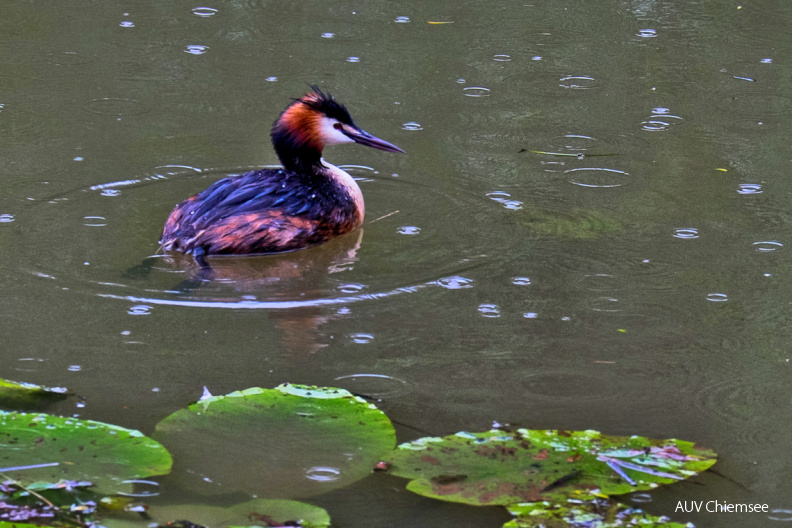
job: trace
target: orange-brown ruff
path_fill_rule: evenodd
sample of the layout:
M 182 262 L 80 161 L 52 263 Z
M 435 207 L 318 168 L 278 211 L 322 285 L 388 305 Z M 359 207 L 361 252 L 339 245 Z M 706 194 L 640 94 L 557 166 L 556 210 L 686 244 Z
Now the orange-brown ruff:
M 224 178 L 175 207 L 166 221 L 161 241 L 163 249 L 191 254 L 201 263 L 206 255 L 270 253 L 295 250 L 318 244 L 355 229 L 361 224 L 365 213 L 362 194 L 357 184 L 349 174 L 323 160 L 321 156 L 324 146 L 354 142 L 390 152 L 404 152 L 398 147 L 367 133 L 355 125 L 345 107 L 314 86 L 313 91 L 296 100 L 286 108 L 272 126 L 272 143 L 284 168 L 253 171 L 239 176 Z

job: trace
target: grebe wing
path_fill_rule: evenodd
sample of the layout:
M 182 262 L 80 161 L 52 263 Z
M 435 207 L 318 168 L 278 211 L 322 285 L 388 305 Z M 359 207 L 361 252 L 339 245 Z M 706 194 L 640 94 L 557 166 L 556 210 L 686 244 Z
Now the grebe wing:
M 288 251 L 317 243 L 324 240 L 320 223 L 303 217 L 293 216 L 277 210 L 255 212 L 248 212 L 227 216 L 198 231 L 191 241 L 191 246 L 203 248 L 208 254 L 262 253 Z

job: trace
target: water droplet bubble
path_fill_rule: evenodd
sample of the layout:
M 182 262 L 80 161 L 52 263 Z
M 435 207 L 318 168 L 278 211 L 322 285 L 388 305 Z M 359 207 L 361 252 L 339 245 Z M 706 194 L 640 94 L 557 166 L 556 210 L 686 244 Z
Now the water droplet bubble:
M 135 27 L 135 26 L 134 22 L 130 21 L 122 21 L 119 25 L 120 27 L 129 28 Z
M 465 87 L 463 90 L 464 95 L 470 97 L 485 97 L 489 96 L 491 91 L 489 88 L 481 87 Z
M 713 302 L 724 302 L 728 300 L 728 298 L 726 294 L 720 293 L 711 293 L 707 295 L 707 300 Z
M 756 251 L 761 252 L 770 252 L 777 251 L 783 248 L 783 244 L 779 242 L 775 241 L 761 241 L 759 242 L 754 242 L 753 245 Z
M 737 193 L 745 195 L 760 194 L 763 192 L 761 184 L 746 183 L 742 183 L 738 185 Z
M 121 195 L 121 191 L 117 189 L 104 189 L 100 194 L 100 195 L 108 197 L 113 197 Z
M 523 314 L 523 317 L 527 319 L 536 319 L 538 316 L 539 315 L 535 312 L 527 312 Z
M 408 122 L 403 124 L 401 128 L 404 130 L 413 131 L 418 131 L 423 130 L 423 128 L 419 123 L 415 122 Z
M 412 236 L 420 234 L 420 228 L 415 226 L 402 226 L 397 229 L 397 234 L 408 235 L 412 235 Z
M 506 54 L 498 54 L 494 55 L 493 60 L 501 62 L 505 62 L 510 61 L 512 60 L 510 56 Z
M 209 47 L 204 45 L 187 45 L 184 51 L 187 53 L 194 55 L 200 55 L 204 54 L 208 51 Z
M 353 343 L 360 344 L 366 344 L 370 343 L 374 340 L 374 336 L 372 334 L 362 333 L 356 333 L 350 335 L 350 339 L 351 339 Z
M 363 284 L 355 283 L 349 283 L 347 284 L 343 284 L 338 287 L 339 290 L 344 293 L 350 293 L 348 294 L 358 293 L 364 290 L 367 287 Z
M 272 76 L 265 78 L 265 81 L 270 82 L 276 82 L 278 79 L 278 77 Z
M 694 228 L 676 228 L 673 237 L 683 239 L 695 239 L 699 238 L 699 234 L 698 229 Z
M 346 61 L 352 63 L 356 63 L 360 62 L 360 58 L 356 56 L 351 56 L 347 58 Z
M 792 521 L 792 509 L 773 509 L 768 517 L 768 519 L 776 521 Z
M 329 482 L 338 480 L 340 477 L 340 470 L 332 467 L 312 467 L 306 471 L 306 477 L 310 480 L 322 482 Z
M 453 290 L 460 289 L 465 289 L 473 287 L 473 280 L 466 278 L 458 276 L 452 276 L 439 279 L 434 283 L 437 285 L 444 288 Z
M 148 315 L 151 313 L 152 307 L 147 305 L 136 305 L 131 307 L 127 312 L 130 315 Z
M 196 16 L 207 18 L 213 16 L 218 13 L 217 9 L 209 7 L 197 7 L 192 9 L 192 13 Z
M 504 208 L 511 210 L 517 210 L 522 209 L 523 202 L 516 200 L 511 200 L 509 193 L 502 191 L 494 191 L 486 194 L 490 199 L 503 205 Z
M 660 132 L 669 130 L 672 127 L 680 124 L 683 122 L 683 118 L 679 116 L 673 115 L 667 112 L 659 114 L 653 114 L 647 119 L 642 122 L 642 129 L 651 132 Z M 667 111 L 669 109 L 662 109 Z
M 105 218 L 101 216 L 84 216 L 84 225 L 90 227 L 103 227 L 107 225 L 107 222 Z
M 652 496 L 647 493 L 639 493 L 631 495 L 629 498 L 632 502 L 639 503 L 647 503 L 652 502 Z
M 335 37 L 335 34 L 331 32 L 324 32 L 326 33 L 322 33 L 321 38 L 331 39 Z
M 528 277 L 514 277 L 512 280 L 512 284 L 517 285 L 530 285 L 532 280 Z
M 78 372 L 82 370 L 82 367 L 79 365 L 72 365 L 68 367 L 67 370 L 71 372 Z
M 10 214 L 6 213 L 4 214 L 0 214 L 0 223 L 10 223 L 15 221 L 15 218 L 13 214 Z
M 134 492 L 118 492 L 118 495 L 130 497 L 142 497 L 140 498 L 160 496 L 159 488 L 160 484 L 158 482 L 139 479 L 131 479 L 123 482 L 124 484 L 129 483 L 134 485 Z
M 408 23 L 410 22 L 410 18 L 407 16 L 397 16 L 395 20 L 396 23 Z
M 579 76 L 566 76 L 559 79 L 559 87 L 572 90 L 585 90 L 592 89 L 598 86 L 599 83 L 593 77 L 585 75 Z
M 636 34 L 636 36 L 643 38 L 652 38 L 657 37 L 657 33 L 656 30 L 652 29 L 640 29 Z
M 576 168 L 563 171 L 568 177 L 568 182 L 581 187 L 592 188 L 615 188 L 623 186 L 629 182 L 629 173 L 615 169 L 594 167 L 588 168 Z
M 478 308 L 478 312 L 484 317 L 491 318 L 495 318 L 500 317 L 500 311 L 498 306 L 494 304 L 490 304 L 484 303 L 486 304 L 480 304 Z

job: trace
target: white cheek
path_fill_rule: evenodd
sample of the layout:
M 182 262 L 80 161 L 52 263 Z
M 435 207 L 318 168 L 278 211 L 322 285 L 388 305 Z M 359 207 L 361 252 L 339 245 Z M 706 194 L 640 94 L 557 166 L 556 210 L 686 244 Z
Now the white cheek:
M 334 127 L 334 125 L 339 122 L 335 119 L 326 117 L 322 117 L 320 123 L 319 130 L 321 138 L 325 145 L 333 145 L 353 142 L 353 140 Z

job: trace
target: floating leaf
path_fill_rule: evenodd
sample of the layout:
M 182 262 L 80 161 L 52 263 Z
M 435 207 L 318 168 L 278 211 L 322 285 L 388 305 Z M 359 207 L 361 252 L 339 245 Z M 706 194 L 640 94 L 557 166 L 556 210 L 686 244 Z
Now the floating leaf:
M 159 506 L 153 504 L 146 510 L 147 518 L 139 517 L 134 520 L 107 518 L 102 520 L 101 524 L 109 528 L 146 528 L 152 524 L 152 520 L 162 526 L 173 525 L 172 521 L 179 519 L 189 519 L 189 523 L 216 528 L 251 526 L 299 526 L 303 528 L 326 528 L 330 526 L 330 518 L 326 511 L 319 507 L 296 501 L 259 499 L 229 507 L 215 507 L 191 504 Z
M 506 508 L 517 518 L 506 523 L 502 528 L 570 528 L 574 527 L 607 528 L 613 528 L 631 526 L 673 528 L 686 528 L 682 524 L 671 522 L 668 518 L 649 515 L 639 509 L 630 507 L 607 499 L 594 499 L 583 501 L 565 502 L 561 504 L 544 502 L 524 503 L 512 505 Z
M 63 480 L 91 481 L 99 492 L 112 493 L 129 487 L 123 484 L 124 480 L 168 473 L 171 466 L 171 457 L 161 445 L 137 431 L 98 422 L 30 413 L 1 412 L 0 417 L 0 466 L 7 469 L 19 466 L 39 466 L 12 472 L 10 476 L 24 486 L 45 482 L 55 484 Z
M 21 408 L 28 409 L 38 405 L 45 405 L 65 398 L 70 394 L 67 389 L 58 387 L 51 388 L 32 384 L 0 379 L 0 407 L 17 410 Z
M 395 433 L 389 419 L 374 406 L 342 389 L 310 387 L 285 384 L 273 389 L 253 388 L 227 395 L 207 398 L 169 416 L 157 425 L 154 436 L 170 449 L 176 461 L 173 477 L 180 485 L 206 493 L 226 493 L 236 490 L 270 498 L 304 497 L 345 486 L 370 474 L 375 464 L 395 447 Z
M 506 505 L 524 502 L 547 501 L 565 503 L 568 498 L 586 500 L 598 496 L 616 495 L 652 488 L 687 478 L 705 470 L 715 463 L 715 453 L 697 448 L 690 442 L 675 440 L 654 440 L 639 436 L 627 437 L 606 436 L 594 431 L 519 430 L 515 431 L 494 430 L 482 433 L 462 432 L 442 438 L 424 438 L 401 445 L 388 460 L 395 475 L 412 479 L 407 488 L 415 493 L 438 499 L 475 505 Z

